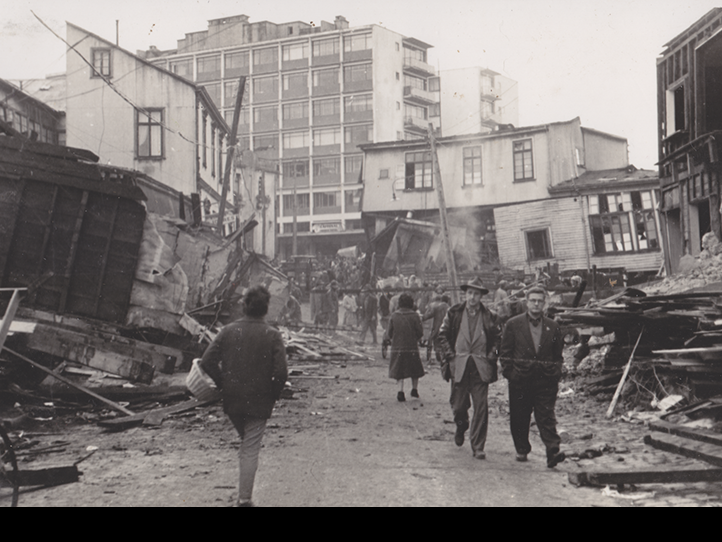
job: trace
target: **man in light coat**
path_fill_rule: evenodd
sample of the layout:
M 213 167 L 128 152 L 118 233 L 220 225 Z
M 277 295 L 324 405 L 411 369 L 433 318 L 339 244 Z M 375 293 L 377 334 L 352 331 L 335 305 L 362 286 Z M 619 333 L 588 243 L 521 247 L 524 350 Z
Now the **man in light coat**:
M 489 292 L 479 277 L 460 287 L 465 293 L 465 302 L 455 305 L 449 309 L 440 329 L 438 342 L 441 349 L 444 362 L 442 369 L 445 379 L 453 381 L 450 401 L 456 425 L 455 444 L 460 447 L 464 444 L 465 432 L 471 427 L 470 442 L 474 457 L 478 459 L 485 459 L 486 455 L 484 450 L 488 429 L 488 386 L 498 379 L 497 369 L 498 331 L 495 314 L 488 310 L 481 302 L 481 298 Z M 468 411 L 473 402 L 474 413 L 470 426 Z

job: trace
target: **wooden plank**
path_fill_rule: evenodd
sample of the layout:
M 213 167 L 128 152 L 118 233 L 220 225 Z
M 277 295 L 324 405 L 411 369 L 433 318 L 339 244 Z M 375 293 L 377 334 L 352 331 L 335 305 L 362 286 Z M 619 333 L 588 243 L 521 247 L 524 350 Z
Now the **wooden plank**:
M 652 431 L 661 432 L 715 445 L 722 447 L 722 434 L 699 428 L 693 428 L 671 423 L 661 420 L 650 422 L 649 427 Z
M 183 412 L 208 405 L 216 401 L 211 401 L 201 402 L 194 399 L 176 405 L 139 413 L 131 416 L 109 420 L 98 421 L 98 425 L 112 431 L 120 431 L 143 424 L 146 418 L 153 412 L 153 416 L 149 419 L 149 423 L 157 423 L 157 420 L 169 415 Z
M 78 242 L 80 235 L 84 217 L 87 207 L 89 195 L 89 191 L 83 191 L 77 213 L 68 255 L 65 267 L 64 266 L 65 274 L 60 278 L 61 286 L 61 296 L 58 311 L 61 313 L 66 312 L 66 307 L 69 295 L 70 283 L 72 272 L 74 265 L 78 247 Z
M 42 486 L 49 487 L 71 483 L 78 482 L 80 474 L 76 465 L 65 467 L 57 467 L 47 468 L 40 470 L 19 470 L 17 473 L 17 482 L 19 487 L 28 486 Z M 12 473 L 7 474 L 12 476 Z
M 16 289 L 13 294 L 6 310 L 3 318 L 0 322 L 0 350 L 3 346 L 6 338 L 8 334 L 20 302 L 20 289 Z
M 119 199 L 115 199 L 112 208 L 110 219 L 110 232 L 109 232 L 105 243 L 104 252 L 100 262 L 100 267 L 98 271 L 99 280 L 96 292 L 95 291 L 96 299 L 93 311 L 93 315 L 97 317 L 100 303 L 101 302 L 103 289 L 105 282 L 111 244 L 114 237 L 119 206 Z
M 640 341 L 644 332 L 644 326 L 640 333 L 630 357 L 618 386 L 611 403 L 608 409 L 606 414 L 606 418 L 611 418 L 626 381 L 629 372 L 632 364 L 633 359 Z
M 129 416 L 134 416 L 133 412 L 122 406 L 99 395 L 84 387 L 77 384 L 42 365 L 33 361 L 26 357 L 6 347 L 2 347 L 3 350 L 30 364 L 34 367 L 54 377 L 64 383 L 74 388 L 79 390 L 111 407 L 111 408 Z
M 690 469 L 688 470 L 671 468 L 658 470 L 606 471 L 587 471 L 568 473 L 568 481 L 576 486 L 599 486 L 625 484 L 647 484 L 656 483 L 660 484 L 677 483 L 715 482 L 722 481 L 722 469 Z
M 657 433 L 644 436 L 644 443 L 657 449 L 678 454 L 690 458 L 701 460 L 722 468 L 722 448 L 716 445 L 703 442 L 696 441 L 682 437 Z

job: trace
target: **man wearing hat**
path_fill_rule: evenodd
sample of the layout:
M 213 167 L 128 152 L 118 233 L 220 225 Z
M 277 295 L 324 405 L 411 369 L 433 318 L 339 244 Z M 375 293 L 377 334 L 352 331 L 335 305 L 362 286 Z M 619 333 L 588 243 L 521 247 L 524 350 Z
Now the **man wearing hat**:
M 463 446 L 465 432 L 470 428 L 470 443 L 475 459 L 485 459 L 486 455 L 484 450 L 488 428 L 488 385 L 497 380 L 497 342 L 499 337 L 495 314 L 491 312 L 481 303 L 481 298 L 490 291 L 485 287 L 479 277 L 461 287 L 465 294 L 465 301 L 449 309 L 440 329 L 438 341 L 443 357 L 442 373 L 447 381 L 452 380 L 452 389 L 450 401 L 456 425 L 455 442 L 457 446 Z M 474 412 L 470 427 L 468 411 L 473 402 Z
M 540 287 L 533 287 L 527 291 L 527 312 L 509 320 L 504 330 L 500 352 L 500 360 L 503 374 L 509 383 L 509 403 L 511 432 L 516 450 L 516 460 L 524 462 L 531 451 L 529 436 L 531 416 L 533 411 L 540 436 L 546 448 L 548 468 L 552 468 L 565 459 L 565 454 L 560 451 L 561 440 L 556 428 L 555 407 L 559 381 L 562 375 L 563 355 L 563 340 L 559 325 L 555 321 L 544 316 L 544 307 L 546 299 L 546 290 Z

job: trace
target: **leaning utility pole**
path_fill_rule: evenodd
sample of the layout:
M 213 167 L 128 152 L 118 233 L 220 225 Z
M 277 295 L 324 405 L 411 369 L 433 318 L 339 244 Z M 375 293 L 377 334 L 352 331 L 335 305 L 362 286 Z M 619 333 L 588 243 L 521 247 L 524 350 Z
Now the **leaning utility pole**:
M 458 278 L 448 228 L 445 199 L 437 153 L 433 124 L 429 123 L 429 137 L 431 146 L 432 166 L 432 183 L 435 183 L 436 187 L 439 207 L 443 244 L 445 250 L 448 274 L 451 290 L 452 301 L 455 303 L 457 299 Z
M 221 198 L 219 206 L 217 229 L 221 236 L 223 236 L 223 226 L 226 201 L 230 183 L 230 177 L 232 169 L 237 139 L 237 133 L 246 80 L 246 76 L 241 76 L 239 82 L 233 120 L 225 166 Z

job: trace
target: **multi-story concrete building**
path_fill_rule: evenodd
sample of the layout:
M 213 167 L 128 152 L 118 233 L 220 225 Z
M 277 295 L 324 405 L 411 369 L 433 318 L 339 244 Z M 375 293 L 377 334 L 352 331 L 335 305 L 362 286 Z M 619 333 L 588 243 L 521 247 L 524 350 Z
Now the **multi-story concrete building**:
M 67 42 L 75 45 L 67 54 L 66 101 L 67 145 L 75 147 L 88 148 L 97 154 L 103 164 L 135 170 L 185 195 L 197 195 L 196 204 L 181 213 L 186 216 L 202 214 L 202 220 L 210 226 L 216 226 L 222 191 L 228 126 L 205 89 L 174 73 L 161 68 L 84 29 L 67 23 Z M 227 210 L 223 233 L 228 234 L 236 230 L 239 224 L 233 204 L 233 191 L 229 189 Z
M 662 215 L 664 219 L 666 269 L 673 274 L 678 270 L 681 257 L 686 255 L 697 256 L 702 250 L 701 240 L 705 233 L 712 232 L 722 240 L 722 228 L 720 218 L 720 185 L 722 175 L 722 8 L 715 8 L 667 44 L 657 61 L 659 162 L 662 193 Z
M 239 130 L 241 151 L 253 151 L 258 158 L 275 161 L 282 179 L 275 195 L 279 259 L 291 257 L 295 216 L 298 254 L 335 254 L 338 249 L 366 242 L 361 222 L 362 167 L 363 155 L 359 145 L 371 142 L 424 138 L 430 122 L 439 127 L 439 88 L 435 70 L 427 62 L 428 44 L 376 25 L 350 28 L 347 20 L 339 15 L 333 23 L 322 22 L 318 25 L 296 22 L 277 24 L 266 21 L 250 23 L 247 15 L 210 20 L 207 30 L 191 33 L 179 41 L 177 50 L 163 51 L 153 48 L 141 54 L 151 62 L 204 87 L 231 124 L 237 87 L 241 76 L 248 78 Z
M 489 69 L 477 67 L 450 70 L 440 70 L 440 101 L 442 121 L 442 131 L 444 136 L 452 136 L 490 132 L 500 125 L 510 125 L 517 126 L 519 122 L 518 105 L 518 86 L 517 82 Z
M 437 138 L 438 167 L 440 171 L 450 227 L 462 233 L 451 238 L 458 264 L 469 270 L 497 262 L 497 226 L 494 219 L 494 209 L 503 206 L 550 199 L 550 188 L 566 181 L 580 177 L 584 172 L 628 167 L 627 139 L 584 127 L 578 117 L 570 121 L 518 128 L 503 127 L 488 133 Z M 363 208 L 364 222 L 371 236 L 377 235 L 397 218 L 412 215 L 413 219 L 439 223 L 438 177 L 433 171 L 433 155 L 428 141 L 397 141 L 365 145 Z M 421 274 L 428 268 L 441 268 L 443 261 L 429 262 L 424 252 L 413 257 L 424 264 L 415 268 Z M 418 247 L 426 246 L 419 240 Z

